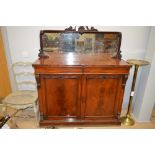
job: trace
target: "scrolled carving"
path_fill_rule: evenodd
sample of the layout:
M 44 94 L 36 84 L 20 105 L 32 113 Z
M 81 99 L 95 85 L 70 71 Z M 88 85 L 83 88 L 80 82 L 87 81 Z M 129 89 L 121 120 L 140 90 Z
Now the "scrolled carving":
M 118 112 L 117 115 L 117 119 L 120 120 L 121 119 L 120 116 L 120 112 Z
M 44 120 L 44 117 L 43 112 L 40 112 L 40 120 Z
M 80 33 L 88 32 L 92 31 L 91 32 L 95 31 L 93 32 L 99 31 L 93 27 L 89 28 L 88 26 L 84 27 L 85 26 L 80 26 L 78 29 L 79 34 Z
M 88 25 L 87 27 L 86 25 L 87 31 L 99 31 L 93 27 L 89 28 L 88 29 Z
M 46 75 L 42 77 L 45 79 L 79 79 L 81 77 L 74 75 L 76 76 L 72 75 L 73 76 L 69 75 L 68 76 L 66 75 Z
M 74 29 L 71 25 L 70 27 L 66 28 L 65 31 L 76 31 L 76 25 Z
M 40 76 L 41 75 L 37 74 L 35 76 L 37 84 L 37 88 L 39 89 L 41 85 L 40 82 Z
M 41 58 L 47 58 L 50 57 L 46 54 L 44 52 L 41 48 L 39 51 L 38 57 Z
M 124 75 L 122 81 L 122 87 L 124 88 L 126 84 L 127 78 L 128 80 L 128 75 Z
M 85 27 L 84 26 L 80 26 L 78 29 L 78 31 L 85 31 Z
M 122 53 L 121 55 L 122 51 L 121 51 L 117 53 L 117 59 L 121 59 L 122 57 Z
M 77 31 L 76 30 L 76 25 L 74 28 L 71 26 L 67 28 L 66 27 L 65 31 L 71 31 L 82 33 L 86 32 L 90 32 L 91 30 L 91 32 L 96 31 L 94 32 L 99 31 L 93 27 L 90 27 L 90 28 L 87 26 L 79 26 Z
M 122 57 L 122 53 L 121 55 L 122 51 L 119 52 L 116 52 L 118 53 L 114 56 L 112 57 L 115 59 L 120 59 L 120 61 Z
M 120 75 L 100 75 L 96 76 L 88 76 L 87 79 L 117 79 L 121 77 Z

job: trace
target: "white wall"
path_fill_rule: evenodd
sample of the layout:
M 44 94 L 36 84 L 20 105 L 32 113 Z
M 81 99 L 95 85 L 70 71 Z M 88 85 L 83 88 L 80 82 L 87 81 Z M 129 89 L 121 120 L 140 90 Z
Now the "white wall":
M 8 38 L 10 49 L 12 61 L 13 63 L 17 61 L 32 61 L 32 62 L 36 60 L 39 52 L 40 47 L 39 40 L 39 34 L 40 30 L 45 29 L 64 29 L 65 27 L 30 27 L 23 27 L 19 26 L 21 27 L 6 27 L 8 36 Z
M 34 61 L 37 57 L 39 46 L 39 31 L 43 29 L 62 29 L 62 30 L 67 27 L 63 26 L 65 27 L 42 27 L 39 26 L 35 27 L 6 27 L 7 31 L 10 49 L 12 60 L 13 62 L 24 59 L 24 60 L 26 59 L 22 56 L 24 55 L 30 57 L 27 59 Z M 127 58 L 131 57 L 132 58 L 134 54 L 134 57 L 143 57 L 145 52 L 146 52 L 147 43 L 149 35 L 150 27 L 126 27 L 128 26 L 120 27 L 103 27 L 99 26 L 101 27 L 95 27 L 100 30 L 107 31 L 118 31 L 122 32 L 123 39 L 122 40 L 122 44 L 121 48 L 123 52 L 123 58 Z M 24 53 L 27 52 L 28 54 Z
M 138 95 L 135 102 L 135 106 L 133 112 L 134 115 L 137 121 L 147 122 L 150 121 L 152 111 L 155 104 L 155 82 L 154 84 L 155 76 L 155 27 L 151 27 L 150 35 L 148 44 L 147 51 L 145 57 L 145 59 L 149 61 L 150 63 L 150 65 L 148 66 L 142 67 L 141 77 L 140 81 L 141 85 L 139 85 L 138 91 Z
M 25 61 L 23 60 L 30 61 L 34 61 L 37 59 L 38 51 L 40 47 L 39 42 L 39 34 L 40 30 L 47 29 L 64 29 L 67 27 L 44 27 L 39 26 L 35 27 L 7 27 L 3 28 L 6 29 L 7 33 L 8 41 L 10 52 L 11 58 L 13 63 L 17 61 Z M 150 31 L 150 27 L 138 26 L 132 26 L 134 27 L 128 26 L 124 26 L 112 27 L 98 26 L 97 29 L 105 31 L 118 31 L 122 32 L 122 37 L 123 35 L 121 49 L 122 51 L 123 59 L 136 58 L 144 58 L 144 57 L 146 50 Z M 127 83 L 124 100 L 124 107 L 128 102 L 130 89 L 131 85 L 132 75 L 133 74 L 132 69 L 130 75 L 128 82 L 127 80 Z

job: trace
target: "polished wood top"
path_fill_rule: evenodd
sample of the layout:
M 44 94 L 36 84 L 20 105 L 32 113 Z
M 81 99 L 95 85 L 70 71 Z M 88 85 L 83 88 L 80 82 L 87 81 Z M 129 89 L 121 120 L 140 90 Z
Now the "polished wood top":
M 41 58 L 36 61 L 33 65 L 34 66 L 41 66 L 39 65 L 48 66 L 58 66 L 56 67 L 65 66 L 82 66 L 80 65 L 89 66 L 107 66 L 112 67 L 110 66 L 117 67 L 115 66 L 124 67 L 130 67 L 131 65 L 127 63 L 123 60 L 116 59 L 112 58 L 111 57 L 108 53 L 64 53 L 54 52 L 50 52 L 48 53 L 47 53 L 49 57 L 47 58 Z

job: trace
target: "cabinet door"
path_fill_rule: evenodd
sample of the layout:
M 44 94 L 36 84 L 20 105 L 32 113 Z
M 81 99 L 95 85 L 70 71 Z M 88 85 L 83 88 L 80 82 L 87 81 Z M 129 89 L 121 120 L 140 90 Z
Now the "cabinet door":
M 119 92 L 121 88 L 121 76 L 119 75 L 87 75 L 86 78 L 86 90 L 85 94 L 86 98 L 85 97 L 84 115 L 85 119 L 95 119 L 111 118 L 115 117 L 117 114 L 117 108 L 119 100 Z
M 43 101 L 43 107 L 44 105 L 43 111 L 44 119 L 56 119 L 56 120 L 68 118 L 76 118 L 80 117 L 80 110 L 81 82 L 81 76 L 79 75 L 42 75 L 41 78 L 41 86 Z

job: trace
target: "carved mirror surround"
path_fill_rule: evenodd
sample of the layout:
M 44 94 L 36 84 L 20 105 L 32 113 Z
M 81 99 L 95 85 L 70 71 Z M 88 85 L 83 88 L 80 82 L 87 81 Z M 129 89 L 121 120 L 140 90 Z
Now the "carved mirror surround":
M 121 53 L 120 49 L 121 43 L 122 34 L 119 32 L 103 32 L 99 31 L 93 27 L 89 28 L 88 27 L 80 26 L 77 31 L 76 28 L 70 27 L 62 31 L 63 30 L 46 30 L 40 31 L 40 50 L 39 57 L 42 58 L 46 57 L 46 52 L 70 52 L 79 53 L 77 52 L 84 53 L 96 53 L 100 52 L 105 53 L 109 53 L 112 57 L 116 58 L 121 59 Z

